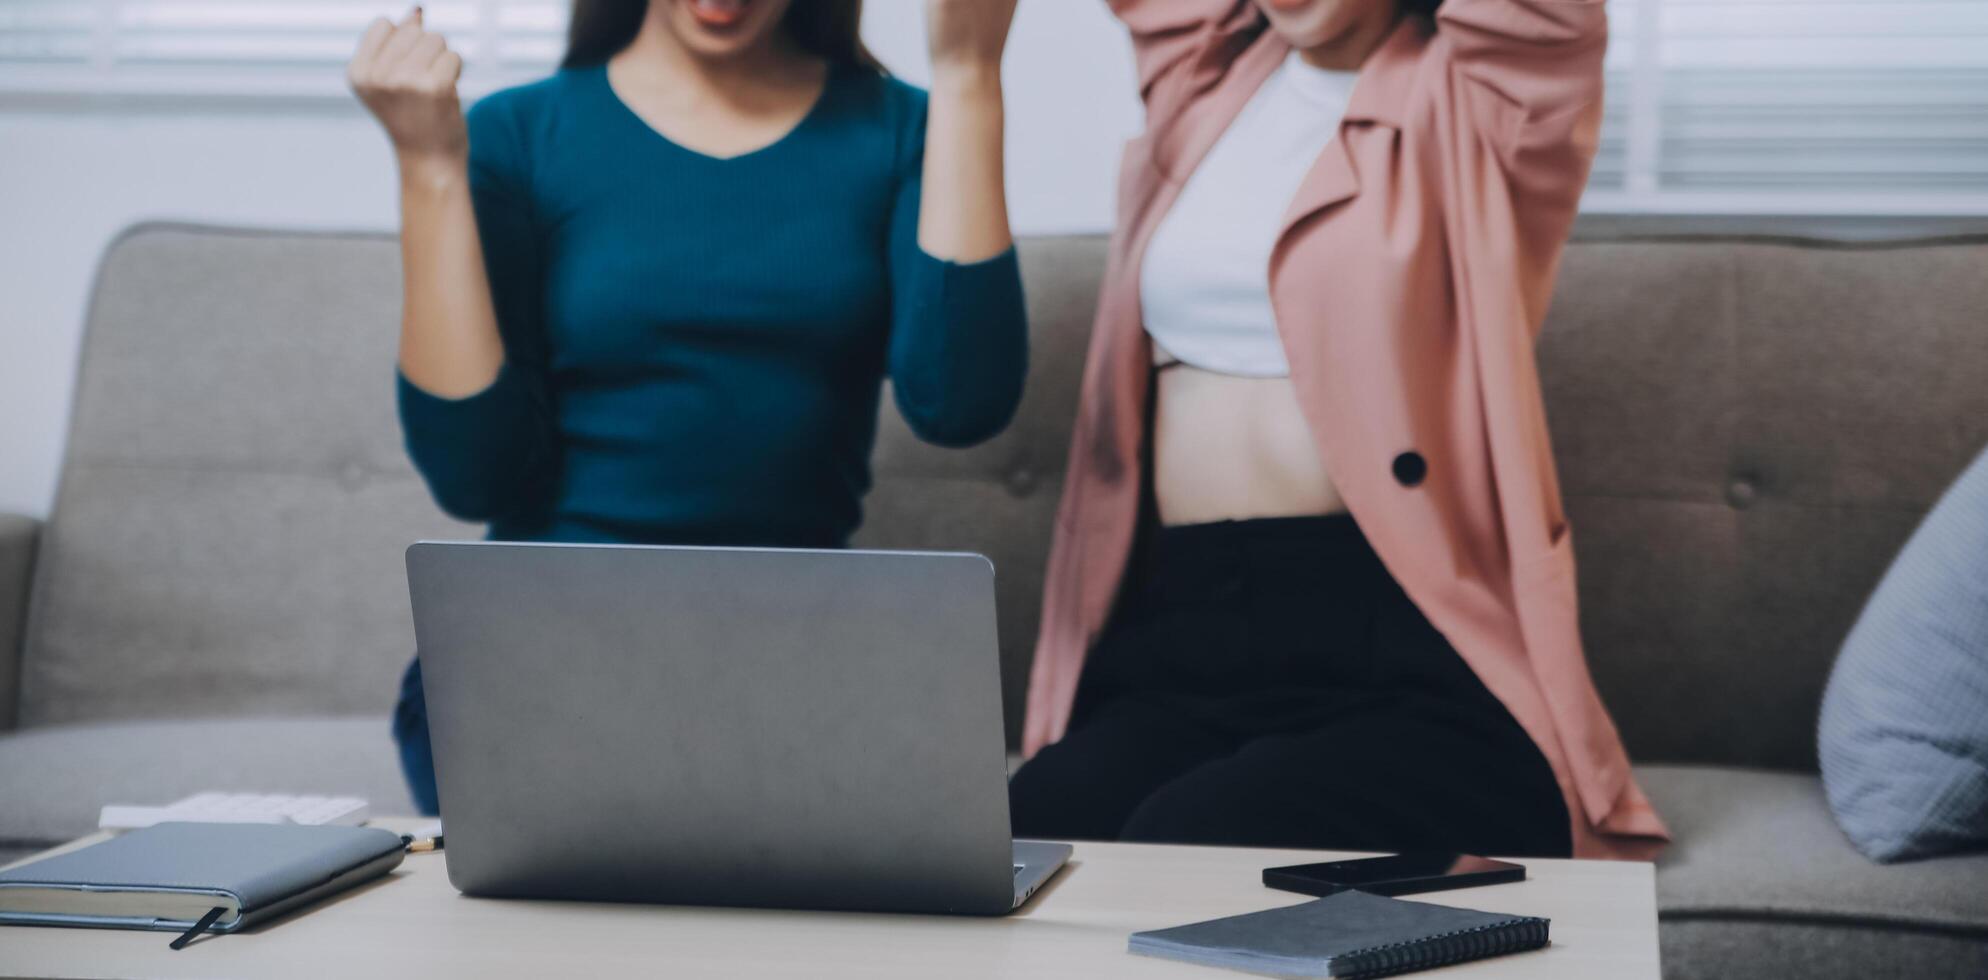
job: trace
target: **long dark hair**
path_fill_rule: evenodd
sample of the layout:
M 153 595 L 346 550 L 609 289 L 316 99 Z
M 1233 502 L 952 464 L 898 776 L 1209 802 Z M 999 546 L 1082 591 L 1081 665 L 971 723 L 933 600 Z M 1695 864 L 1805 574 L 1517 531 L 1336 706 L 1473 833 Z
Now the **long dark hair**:
M 879 65 L 860 39 L 862 0 L 794 0 L 780 25 L 805 51 L 834 63 L 875 68 Z M 561 66 L 570 68 L 602 64 L 635 40 L 648 10 L 649 0 L 574 0 L 568 35 L 568 48 Z

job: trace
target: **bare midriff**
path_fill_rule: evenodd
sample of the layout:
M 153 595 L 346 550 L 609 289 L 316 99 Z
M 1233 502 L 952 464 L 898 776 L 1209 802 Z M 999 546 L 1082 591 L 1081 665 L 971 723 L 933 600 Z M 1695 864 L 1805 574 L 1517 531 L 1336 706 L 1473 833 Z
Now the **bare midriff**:
M 1346 508 L 1327 471 L 1289 378 L 1253 378 L 1211 372 L 1173 361 L 1156 372 L 1154 416 L 1154 487 L 1161 524 L 1171 526 L 1263 518 L 1326 515 L 1344 512 Z

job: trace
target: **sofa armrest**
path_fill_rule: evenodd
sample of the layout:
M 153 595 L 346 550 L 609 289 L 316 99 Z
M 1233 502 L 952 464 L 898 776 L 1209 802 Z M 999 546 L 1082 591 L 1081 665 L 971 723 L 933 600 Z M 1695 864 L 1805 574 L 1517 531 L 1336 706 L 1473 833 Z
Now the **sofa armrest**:
M 0 512 L 0 731 L 12 729 L 17 724 L 19 713 L 19 691 L 27 609 L 35 554 L 41 528 L 40 521 L 21 515 Z

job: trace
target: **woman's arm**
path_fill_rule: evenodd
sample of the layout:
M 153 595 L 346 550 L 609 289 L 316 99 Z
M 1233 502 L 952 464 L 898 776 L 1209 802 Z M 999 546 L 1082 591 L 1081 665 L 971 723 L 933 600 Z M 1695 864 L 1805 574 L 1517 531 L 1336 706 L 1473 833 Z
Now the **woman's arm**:
M 455 91 L 462 63 L 438 35 L 424 31 L 419 8 L 398 24 L 379 19 L 369 28 L 348 71 L 354 90 L 388 131 L 400 172 L 404 295 L 400 355 L 399 409 L 410 455 L 442 508 L 465 520 L 500 520 L 537 501 L 547 483 L 550 430 L 541 380 L 509 341 L 536 331 L 537 264 L 527 201 L 517 174 L 522 153 L 511 122 L 481 108 L 466 122 Z
M 1529 307 L 1543 312 L 1552 281 L 1551 270 L 1573 223 L 1599 143 L 1603 90 L 1603 59 L 1607 44 L 1607 17 L 1603 0 L 1445 0 L 1436 13 L 1438 41 L 1447 47 L 1454 72 L 1485 89 L 1475 101 L 1488 145 L 1499 166 L 1497 183 L 1511 196 L 1508 203 L 1479 202 L 1472 211 L 1509 210 L 1519 254 L 1545 271 L 1525 277 Z M 1528 317 L 1536 334 L 1544 316 Z
M 931 256 L 964 264 L 993 258 L 1012 246 L 1004 186 L 1004 107 L 1001 86 L 1001 62 L 1017 0 L 928 0 L 928 23 L 933 74 L 922 172 L 924 193 L 919 226 L 919 245 Z
M 385 128 L 395 150 L 401 181 L 402 245 L 405 287 L 400 365 L 408 379 L 436 396 L 462 398 L 490 386 L 504 360 L 475 223 L 468 183 L 469 138 L 455 87 L 463 64 L 440 35 L 425 31 L 418 6 L 399 25 L 380 18 L 369 27 L 347 71 L 354 91 Z
M 1534 117 L 1573 110 L 1600 99 L 1602 88 L 1602 61 L 1607 44 L 1607 17 L 1604 0 L 1445 0 L 1436 12 L 1436 27 L 1463 73 L 1496 90 L 1500 96 L 1521 106 Z
M 927 0 L 934 84 L 921 112 L 914 112 L 901 136 L 900 185 L 892 221 L 891 253 L 893 318 L 888 364 L 900 413 L 922 438 L 941 445 L 964 446 L 987 439 L 1006 426 L 1020 400 L 1027 360 L 1026 316 L 1005 201 L 1003 117 L 1000 63 L 1017 0 Z
M 1167 71 L 1193 54 L 1223 25 L 1255 13 L 1249 9 L 1255 0 L 1107 0 L 1112 12 L 1126 27 L 1131 36 L 1141 98 L 1149 98 L 1155 84 Z

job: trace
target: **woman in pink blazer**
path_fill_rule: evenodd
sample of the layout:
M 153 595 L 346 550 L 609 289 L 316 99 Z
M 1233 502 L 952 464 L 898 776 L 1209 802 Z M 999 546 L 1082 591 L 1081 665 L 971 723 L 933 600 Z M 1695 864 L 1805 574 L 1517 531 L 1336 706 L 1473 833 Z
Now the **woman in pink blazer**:
M 1607 21 L 1601 0 L 1110 0 L 1133 39 L 1148 129 L 1125 149 L 1113 239 L 1058 521 L 1027 713 L 1024 764 L 1011 785 L 1017 835 L 1390 850 L 1437 848 L 1508 854 L 1650 857 L 1666 837 L 1590 679 L 1578 633 L 1573 554 L 1560 500 L 1532 348 L 1597 142 Z

